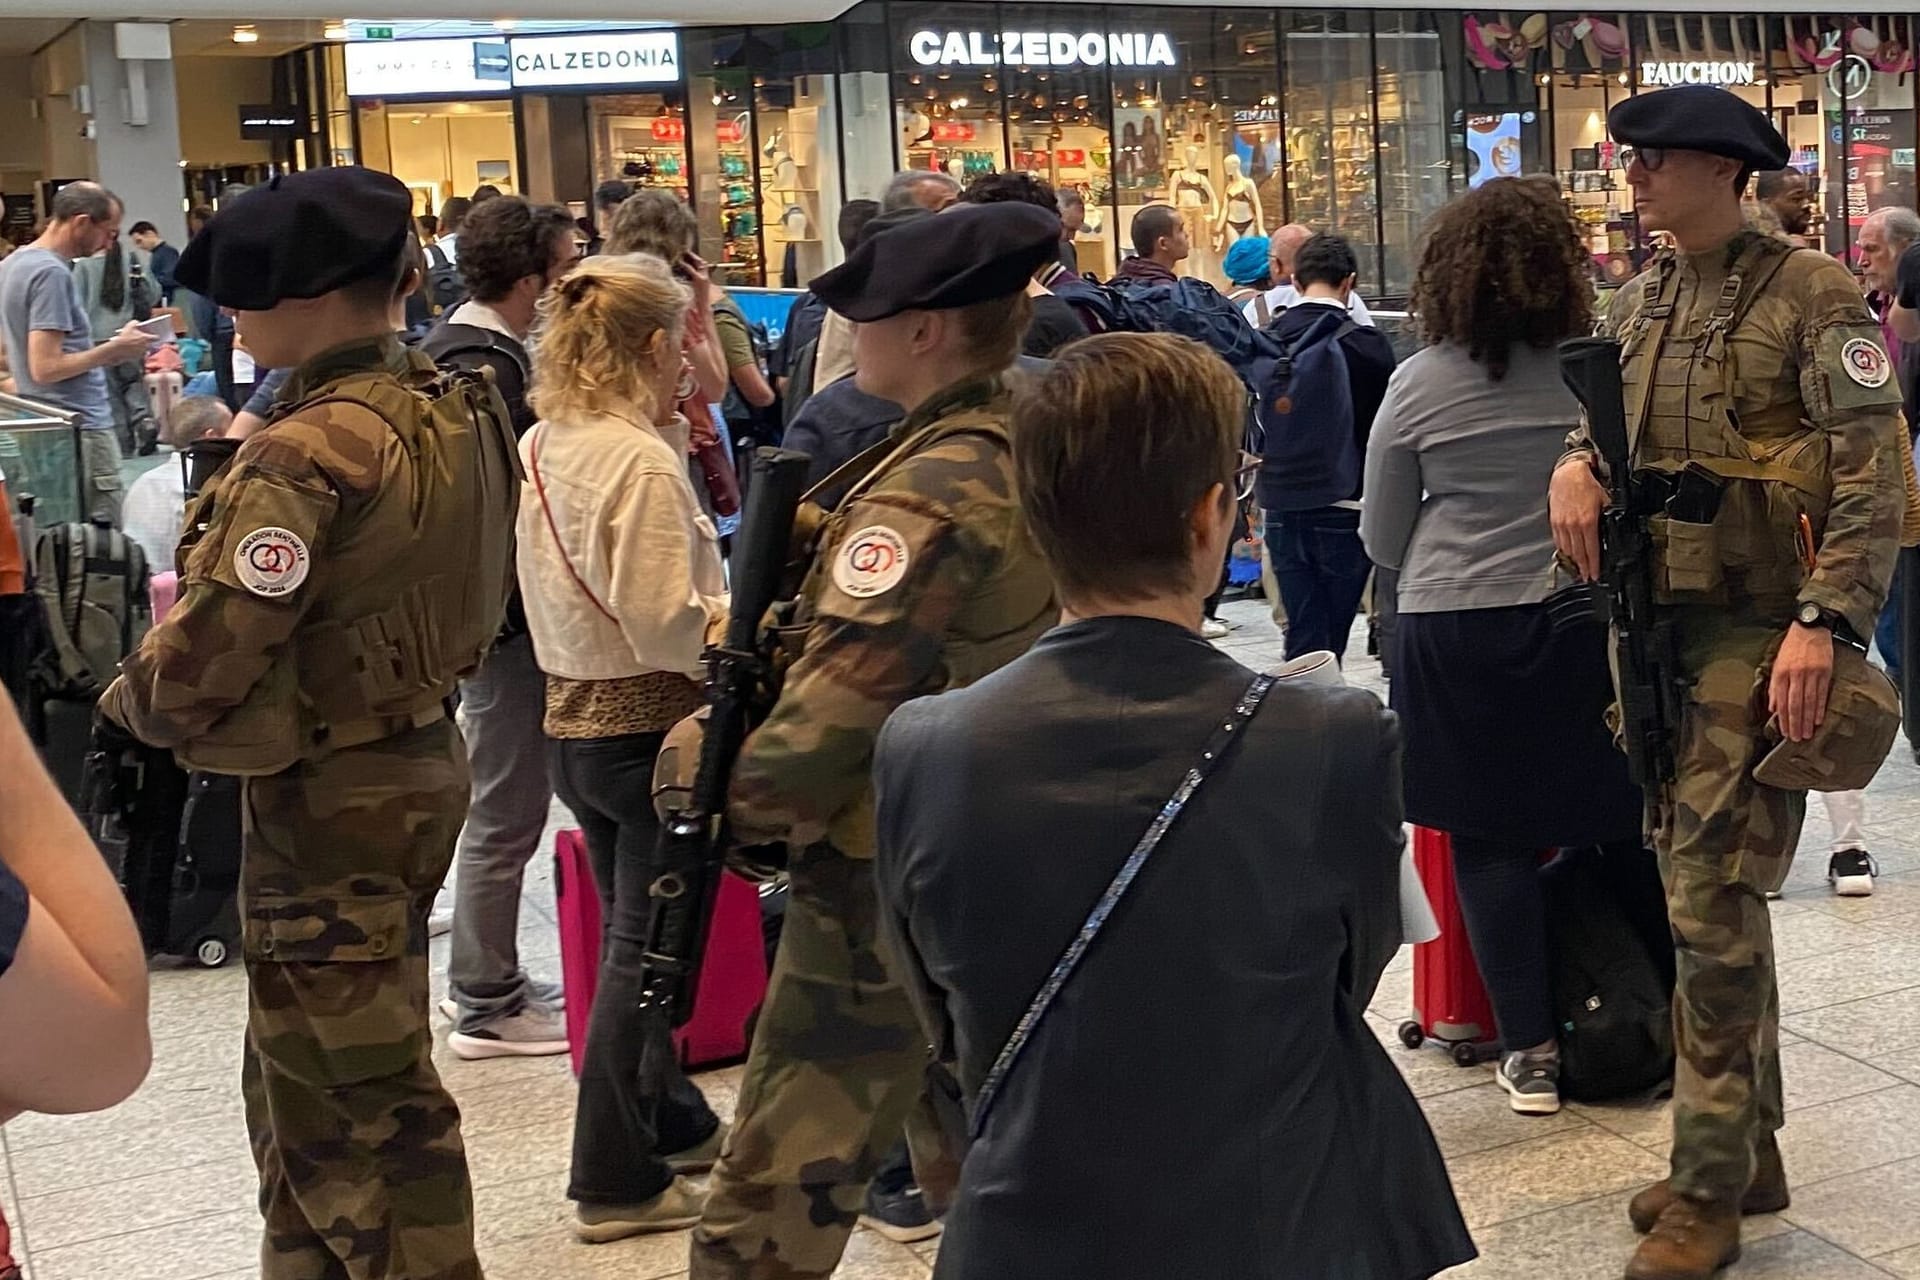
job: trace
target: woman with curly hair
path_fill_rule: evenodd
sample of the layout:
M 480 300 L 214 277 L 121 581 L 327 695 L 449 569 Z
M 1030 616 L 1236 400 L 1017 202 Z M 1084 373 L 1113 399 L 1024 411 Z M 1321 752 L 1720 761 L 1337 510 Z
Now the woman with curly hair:
M 1409 302 L 1430 345 L 1398 366 L 1368 441 L 1361 534 L 1373 561 L 1401 572 L 1391 700 L 1405 727 L 1404 785 L 1407 820 L 1451 834 L 1458 892 L 1476 957 L 1490 993 L 1504 1049 L 1498 1077 L 1517 1113 L 1547 1115 L 1559 1110 L 1558 1057 L 1538 856 L 1543 848 L 1622 844 L 1621 871 L 1639 866 L 1640 800 L 1602 718 L 1613 697 L 1601 628 L 1585 622 L 1556 628 L 1545 601 L 1556 588 L 1547 484 L 1580 408 L 1559 377 L 1558 342 L 1591 331 L 1594 307 L 1589 254 L 1557 193 L 1527 179 L 1496 179 L 1445 206 L 1431 223 Z

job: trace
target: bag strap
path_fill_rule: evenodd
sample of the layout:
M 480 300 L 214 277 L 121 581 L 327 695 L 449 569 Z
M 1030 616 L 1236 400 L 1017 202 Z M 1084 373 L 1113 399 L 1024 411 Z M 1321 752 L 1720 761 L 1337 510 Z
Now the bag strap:
M 982 1082 L 969 1128 L 971 1139 L 977 1141 L 1006 1078 L 1066 982 L 1070 978 L 1164 836 L 1257 710 L 1278 677 L 1263 673 L 1254 679 L 1207 741 L 1199 760 L 1184 774 L 1177 788 L 1159 811 L 1086 918 L 1040 988 Z
M 602 615 L 617 625 L 618 619 L 594 594 L 577 572 L 561 538 L 551 511 L 538 462 L 540 441 L 545 429 L 544 422 L 533 435 L 529 447 L 529 467 L 549 530 L 561 559 L 574 583 Z

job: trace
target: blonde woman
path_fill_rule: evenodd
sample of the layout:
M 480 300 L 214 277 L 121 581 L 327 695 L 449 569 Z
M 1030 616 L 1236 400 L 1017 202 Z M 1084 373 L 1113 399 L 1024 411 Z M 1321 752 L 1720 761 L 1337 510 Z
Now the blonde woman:
M 663 261 L 632 255 L 593 257 L 551 288 L 538 304 L 531 403 L 540 420 L 520 442 L 528 482 L 519 515 L 519 576 L 536 657 L 547 678 L 545 713 L 551 782 L 583 827 L 606 922 L 601 970 L 580 1077 L 569 1197 L 577 1202 L 577 1233 L 590 1243 L 688 1227 L 699 1220 L 703 1197 L 678 1175 L 710 1168 L 725 1136 L 718 1119 L 672 1058 L 665 1021 L 639 1015 L 640 969 L 658 824 L 651 802 L 651 772 L 665 731 L 699 704 L 699 662 L 707 630 L 728 608 L 717 535 L 697 501 L 686 470 L 687 424 L 673 409 L 689 377 L 681 342 L 690 295 Z M 641 1063 L 647 1054 L 658 1055 L 646 1076 L 659 1092 L 643 1089 Z

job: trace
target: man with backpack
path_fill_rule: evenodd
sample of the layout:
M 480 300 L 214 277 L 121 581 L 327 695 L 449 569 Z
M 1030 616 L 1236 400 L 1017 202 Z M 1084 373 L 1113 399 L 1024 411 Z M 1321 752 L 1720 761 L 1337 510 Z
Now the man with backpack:
M 448 998 L 439 1006 L 454 1024 L 448 1047 L 462 1059 L 559 1054 L 568 1050 L 560 986 L 533 980 L 520 965 L 517 946 L 522 880 L 545 826 L 551 801 L 543 728 L 544 683 L 517 591 L 509 599 L 505 623 L 478 670 L 461 683 L 461 719 L 473 792 L 455 855 L 453 926 Z M 539 297 L 577 261 L 576 226 L 566 209 L 504 194 L 472 208 L 461 235 L 459 270 L 470 298 L 443 316 L 417 348 L 444 369 L 487 370 L 503 395 L 516 436 L 525 432 L 537 417 L 525 400 L 531 372 L 526 344 Z
M 1266 514 L 1265 543 L 1288 619 L 1285 657 L 1326 649 L 1341 657 L 1371 568 L 1359 536 L 1362 467 L 1370 430 L 1396 361 L 1390 343 L 1377 329 L 1357 324 L 1348 311 L 1358 267 L 1351 246 L 1338 235 L 1318 234 L 1306 241 L 1295 256 L 1293 278 L 1300 297 L 1265 331 L 1279 347 L 1277 355 L 1262 361 L 1256 385 L 1256 434 L 1262 459 L 1258 493 Z
M 459 269 L 460 239 L 473 204 L 468 198 L 456 196 L 448 199 L 441 208 L 436 238 L 425 249 L 427 264 L 425 291 L 427 299 L 436 314 L 444 314 L 466 298 L 467 290 Z
M 1212 285 L 1200 279 L 1176 275 L 1176 268 L 1192 253 L 1187 223 L 1173 206 L 1160 204 L 1145 207 L 1134 216 L 1131 230 L 1136 256 L 1124 261 L 1106 292 L 1115 313 L 1108 318 L 1107 329 L 1143 332 L 1169 332 L 1192 338 L 1220 354 L 1250 388 L 1256 362 L 1265 348 L 1239 310 Z M 1072 304 L 1085 301 L 1076 291 L 1055 290 Z

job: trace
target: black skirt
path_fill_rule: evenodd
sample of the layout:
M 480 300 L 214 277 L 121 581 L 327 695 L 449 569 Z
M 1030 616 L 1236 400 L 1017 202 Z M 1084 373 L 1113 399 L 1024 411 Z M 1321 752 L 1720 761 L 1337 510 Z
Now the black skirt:
M 1390 700 L 1404 732 L 1404 802 L 1408 821 L 1442 831 L 1531 847 L 1578 847 L 1634 838 L 1642 827 L 1642 801 L 1603 717 L 1614 696 L 1607 663 L 1605 629 L 1591 624 L 1555 631 L 1542 604 L 1488 609 L 1400 614 L 1394 643 Z

